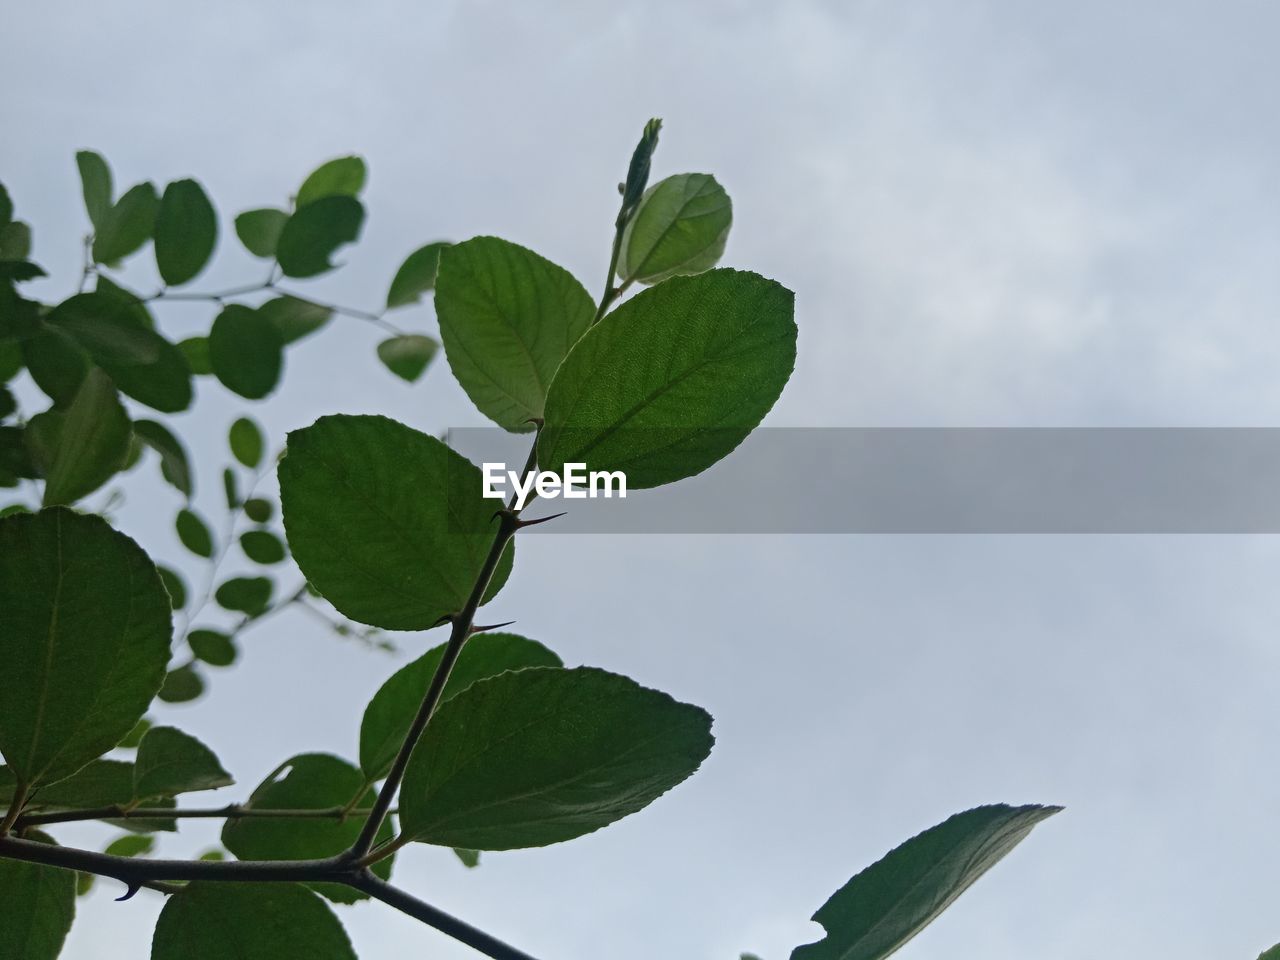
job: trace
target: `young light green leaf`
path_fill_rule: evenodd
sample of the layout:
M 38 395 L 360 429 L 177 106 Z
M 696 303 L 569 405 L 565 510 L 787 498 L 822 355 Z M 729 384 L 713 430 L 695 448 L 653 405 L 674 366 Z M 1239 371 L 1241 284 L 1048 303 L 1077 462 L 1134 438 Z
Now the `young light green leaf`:
M 168 898 L 160 914 L 152 942 L 150 960 L 357 960 L 349 940 L 338 919 L 324 901 L 300 885 L 277 883 L 235 883 L 195 882 Z
M 420 706 L 443 655 L 445 645 L 441 644 L 395 673 L 375 694 L 364 712 L 360 733 L 360 765 L 370 781 L 380 780 L 386 776 Z M 541 666 L 561 667 L 561 659 L 540 643 L 514 634 L 497 632 L 485 632 L 472 637 L 464 647 L 443 691 L 443 699 L 448 700 L 477 681 L 506 671 Z
M 139 249 L 152 237 L 159 200 L 154 186 L 149 181 L 130 188 L 104 215 L 101 223 L 95 225 L 96 231 L 92 247 L 92 255 L 95 262 L 103 264 L 115 264 Z
M 301 207 L 291 216 L 282 229 L 277 244 L 276 257 L 281 269 L 287 277 L 306 278 L 327 272 L 336 266 L 331 260 L 332 255 L 340 246 L 357 241 L 364 219 L 364 207 L 359 201 L 349 196 L 336 195 L 323 197 Z
M 156 216 L 154 246 L 158 270 L 165 283 L 172 286 L 184 284 L 198 275 L 208 262 L 216 245 L 218 229 L 216 213 L 204 190 L 196 180 L 184 179 L 169 183 L 161 199 Z
M 261 208 L 243 212 L 235 218 L 234 225 L 237 235 L 247 250 L 258 258 L 274 258 L 279 236 L 289 216 L 285 211 L 272 208 Z
M 158 696 L 161 701 L 168 703 L 186 703 L 198 698 L 204 693 L 204 681 L 198 672 L 189 664 L 169 672 L 165 677 Z
M 275 534 L 265 530 L 252 530 L 244 533 L 240 538 L 241 547 L 246 556 L 255 563 L 262 565 L 270 565 L 282 562 L 287 555 L 284 544 Z
M 170 598 L 172 610 L 180 610 L 185 606 L 187 594 L 185 583 L 178 572 L 168 567 L 161 565 L 157 565 L 157 570 Z
M 692 774 L 712 749 L 711 718 L 704 710 L 643 687 L 628 678 L 593 668 L 533 667 L 480 680 L 441 705 L 411 757 L 400 796 L 401 832 L 418 841 L 477 850 L 499 850 L 547 845 L 585 835 L 641 809 Z
M 232 638 L 226 634 L 219 631 L 208 629 L 196 629 L 190 631 L 186 639 L 193 655 L 200 660 L 212 666 L 223 667 L 232 665 L 237 657 L 237 649 Z
M 426 630 L 462 608 L 493 542 L 496 501 L 483 498 L 480 470 L 436 439 L 381 416 L 339 416 L 322 417 L 314 425 L 291 433 L 279 473 L 284 523 L 291 552 L 305 576 L 338 610 L 351 619 L 387 629 Z M 509 546 L 492 578 L 486 599 L 495 595 L 510 573 L 513 551 Z
M 480 860 L 480 852 L 478 851 L 461 848 L 453 848 L 455 854 L 461 863 L 469 869 L 473 869 L 479 866 Z
M 215 592 L 215 601 L 224 609 L 243 613 L 249 616 L 256 616 L 264 612 L 269 605 L 274 585 L 270 579 L 265 577 L 233 577 L 223 582 Z
M 76 152 L 76 161 L 82 184 L 82 192 L 87 213 L 95 230 L 103 227 L 112 205 L 113 195 L 113 184 L 111 171 L 105 159 L 98 153 L 88 150 L 84 150 Z
M 383 341 L 377 347 L 378 357 L 389 370 L 401 378 L 411 383 L 417 380 L 435 355 L 439 345 L 434 339 L 423 335 L 399 335 Z
M 178 512 L 175 521 L 175 528 L 180 541 L 191 553 L 204 558 L 212 558 L 214 547 L 213 535 L 207 524 L 192 509 L 184 508 Z
M 128 417 L 109 378 L 99 369 L 95 368 L 89 371 L 57 429 L 56 452 L 47 473 L 43 504 L 47 506 L 70 504 L 98 489 L 123 467 L 129 448 L 132 431 Z
M 4 922 L 0 924 L 0 956 L 17 960 L 56 960 L 74 920 L 77 881 L 75 872 L 54 867 L 0 858 L 0 890 L 4 890 Z M 35 839 L 52 843 L 48 837 L 39 834 Z
M 731 200 L 712 176 L 704 174 L 680 174 L 660 181 L 645 192 L 623 235 L 618 264 L 618 276 L 625 282 L 637 281 L 653 285 L 672 276 L 702 273 L 716 265 L 723 253 L 732 220 Z
M 134 834 L 127 834 L 116 838 L 105 847 L 103 852 L 109 855 L 127 857 L 137 857 L 151 852 L 155 844 L 155 839 L 152 835 Z
M 225 307 L 215 319 L 209 335 L 210 364 L 215 375 L 228 389 L 248 399 L 261 399 L 273 391 L 279 380 L 283 363 L 282 342 L 276 328 L 253 309 L 242 305 L 232 304 Z
M 337 854 L 349 848 L 360 832 L 363 817 L 354 816 L 343 819 L 306 818 L 302 819 L 248 818 L 227 821 L 222 830 L 222 844 L 240 859 L 282 860 L 322 858 Z M 342 759 L 328 754 L 311 753 L 296 756 L 285 762 L 253 792 L 247 804 L 254 810 L 287 809 L 330 809 L 343 807 L 360 795 L 359 806 L 368 808 L 375 797 L 359 770 Z M 312 887 L 335 902 L 350 903 L 365 896 L 353 890 L 336 885 L 320 883 Z M 380 861 L 373 870 L 385 879 L 390 875 L 390 861 Z M 379 842 L 391 838 L 391 825 L 385 822 L 377 837 Z
M 134 793 L 136 797 L 172 796 L 183 793 L 216 789 L 234 784 L 234 780 L 223 768 L 211 750 L 197 739 L 172 727 L 151 727 L 143 737 L 137 751 L 134 767 Z
M 63 779 L 119 742 L 136 724 L 160 686 L 168 659 L 172 628 L 169 598 L 152 562 L 138 545 L 96 516 L 79 515 L 64 508 L 48 508 L 36 514 L 8 516 L 0 522 L 0 664 L 0 752 L 22 783 L 35 784 Z
M 136 749 L 146 731 L 150 729 L 152 723 L 150 719 L 144 716 L 116 747 L 123 749 Z
M 596 306 L 581 284 L 567 271 L 525 248 L 494 237 L 479 237 L 442 250 L 436 293 L 436 308 L 447 359 L 457 379 L 479 410 L 507 430 L 522 432 L 533 430 L 532 420 L 542 418 L 549 384 L 566 355 L 590 325 Z
M 956 815 L 912 838 L 854 877 L 825 903 L 812 918 L 828 931 L 823 940 L 795 948 L 791 960 L 881 960 L 896 951 L 953 903 L 967 888 L 1026 837 L 1035 825 L 1059 811 L 1059 807 L 1033 805 L 1021 806 L 994 805 L 978 807 Z
M 260 427 L 251 419 L 242 417 L 234 421 L 229 430 L 229 446 L 234 457 L 243 465 L 250 468 L 256 468 L 261 462 L 265 445 L 264 438 Z
M 367 175 L 366 163 L 359 156 L 345 156 L 328 161 L 309 174 L 296 194 L 295 207 L 301 208 L 320 199 L 333 196 L 357 197 L 364 187 Z
M 133 434 L 159 454 L 161 475 L 170 484 L 190 499 L 193 493 L 193 477 L 187 452 L 181 440 L 165 426 L 157 421 L 144 419 L 133 422 Z
M 282 344 L 287 345 L 297 341 L 320 329 L 328 322 L 332 315 L 332 309 L 308 301 L 290 296 L 282 296 L 270 300 L 258 307 L 258 314 L 275 328 L 280 337 Z
M 390 286 L 386 303 L 388 309 L 406 306 L 419 301 L 423 294 L 434 288 L 438 270 L 441 251 L 451 244 L 445 242 L 432 242 L 416 250 L 408 256 L 397 272 Z
M 629 489 L 659 486 L 699 473 L 733 451 L 769 411 L 790 376 L 795 361 L 796 339 L 792 292 L 753 273 L 719 269 L 693 277 L 677 277 L 644 292 L 615 309 L 585 335 L 555 375 L 546 403 L 546 426 L 538 439 L 539 467 L 563 474 L 565 462 L 586 463 L 589 470 L 624 471 Z

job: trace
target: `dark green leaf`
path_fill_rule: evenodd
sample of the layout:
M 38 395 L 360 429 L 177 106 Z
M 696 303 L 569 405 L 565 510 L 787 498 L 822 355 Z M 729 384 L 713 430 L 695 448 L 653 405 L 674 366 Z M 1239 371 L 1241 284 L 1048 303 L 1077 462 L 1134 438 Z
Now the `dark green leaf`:
M 154 245 L 158 270 L 165 283 L 172 286 L 184 284 L 199 274 L 211 257 L 216 244 L 218 229 L 216 213 L 203 188 L 194 179 L 173 181 L 165 189 L 156 215 Z
M 43 502 L 45 506 L 70 504 L 96 490 L 122 468 L 128 452 L 132 431 L 130 422 L 111 381 L 101 370 L 94 368 L 88 373 L 59 426 L 55 454 L 48 470 Z
M 136 749 L 142 737 L 152 725 L 151 720 L 144 716 L 117 746 L 120 748 Z
M 187 452 L 180 439 L 160 422 L 144 419 L 135 421 L 133 425 L 133 434 L 157 452 L 160 458 L 160 470 L 164 479 L 189 499 L 193 493 L 193 479 Z
M 0 420 L 6 419 L 17 410 L 17 405 L 12 393 L 7 387 L 0 386 Z
M 277 883 L 241 883 L 195 882 L 168 898 L 161 912 L 152 942 L 150 960 L 357 960 L 344 929 L 324 901 L 300 885 Z
M 439 344 L 432 338 L 422 335 L 399 335 L 381 342 L 377 348 L 377 354 L 385 366 L 399 377 L 409 382 L 417 381 L 437 351 Z
M 96 279 L 94 294 L 99 296 L 112 306 L 114 316 L 129 320 L 136 326 L 155 329 L 155 321 L 147 306 L 147 301 L 138 294 L 123 287 L 100 273 Z
M 179 573 L 168 567 L 161 565 L 157 565 L 157 570 L 171 600 L 171 605 L 174 610 L 180 610 L 185 606 L 187 594 L 185 583 Z
M 222 844 L 240 859 L 270 860 L 322 858 L 338 854 L 350 847 L 363 825 L 363 817 L 353 816 L 342 820 L 314 818 L 297 819 L 249 818 L 227 821 L 222 831 Z M 326 754 L 311 753 L 292 757 L 254 791 L 247 804 L 253 809 L 339 809 L 363 793 L 359 806 L 368 808 L 375 797 L 358 769 L 338 757 Z M 350 903 L 363 897 L 352 890 L 331 884 L 315 884 L 315 889 L 336 902 Z M 390 873 L 390 861 L 380 861 L 373 870 L 385 879 Z M 385 823 L 377 836 L 380 842 L 392 836 L 390 824 Z
M 98 759 L 90 762 L 73 775 L 59 782 L 40 789 L 36 792 L 36 800 L 43 808 L 89 808 L 131 804 L 135 798 L 133 787 L 133 764 L 123 761 Z
M 225 609 L 255 616 L 265 611 L 269 604 L 274 584 L 268 577 L 233 577 L 223 582 L 215 592 L 215 601 Z
M 289 435 L 287 453 L 279 468 L 284 521 L 291 552 L 306 577 L 348 618 L 388 629 L 423 630 L 462 608 L 493 542 L 495 501 L 483 498 L 480 470 L 438 440 L 381 416 L 329 416 Z M 510 573 L 512 553 L 508 552 L 496 570 L 487 596 L 495 594 Z
M 180 341 L 177 346 L 185 358 L 191 371 L 194 375 L 203 376 L 212 375 L 213 371 L 210 359 L 208 338 L 203 336 L 193 336 Z
M 12 220 L 14 212 L 14 207 L 9 192 L 1 182 L 0 184 L 0 224 L 5 224 Z
M 618 276 L 623 280 L 653 284 L 673 276 L 700 273 L 713 267 L 723 254 L 732 219 L 731 200 L 712 176 L 704 174 L 681 174 L 664 179 L 646 191 L 624 233 L 618 262 Z
M 365 185 L 367 174 L 365 162 L 359 156 L 346 156 L 327 161 L 311 173 L 304 181 L 295 198 L 295 206 L 301 208 L 322 198 L 334 196 L 357 197 Z
M 30 261 L 12 260 L 0 260 L 0 281 L 24 282 L 47 276 L 46 272 L 38 265 Z
M 188 634 L 187 641 L 194 656 L 212 666 L 224 667 L 232 664 L 236 659 L 237 651 L 234 641 L 227 634 L 209 629 L 194 629 Z
M 29 420 L 24 431 L 19 431 L 22 435 L 28 455 L 27 464 L 20 463 L 11 458 L 7 458 L 10 468 L 19 476 L 43 477 L 51 468 L 57 456 L 65 413 L 55 408 L 38 413 Z M 34 472 L 27 473 L 21 469 L 30 464 Z M 8 427 L 3 432 L 5 436 L 11 435 Z
M 408 256 L 397 272 L 391 284 L 387 298 L 387 308 L 391 309 L 411 304 L 419 301 L 424 293 L 434 288 L 438 270 L 441 251 L 450 244 L 443 242 L 432 242 L 416 250 Z
M 55 404 L 64 405 L 70 404 L 84 379 L 89 367 L 88 356 L 71 337 L 57 329 L 45 326 L 39 334 L 23 341 L 21 345 L 23 362 L 35 383 Z
M 130 817 L 119 819 L 103 819 L 104 823 L 135 833 L 143 834 L 157 832 L 177 832 L 177 821 L 172 818 L 153 818 L 149 819 Z M 171 809 L 176 807 L 176 801 L 172 798 L 147 798 L 146 803 L 148 807 Z
M 32 238 L 30 226 L 24 222 L 17 221 L 11 223 L 0 225 L 0 260 L 13 261 L 25 260 L 30 254 Z
M 879 960 L 890 955 L 936 918 L 975 881 L 1023 840 L 1037 823 L 1059 811 L 1060 807 L 994 805 L 979 807 L 954 816 L 911 839 L 851 879 L 818 910 L 813 919 L 824 927 L 828 935 L 821 941 L 796 948 L 791 960 Z
M 221 383 L 230 390 L 249 399 L 260 399 L 268 395 L 278 383 L 282 367 L 282 343 L 276 328 L 252 308 L 233 304 L 225 307 L 215 320 L 208 338 L 211 368 Z
M 237 235 L 247 250 L 258 258 L 274 258 L 279 235 L 289 215 L 284 211 L 272 208 L 261 208 L 243 212 L 235 218 L 234 224 Z
M 167 703 L 183 703 L 193 701 L 202 695 L 204 691 L 204 681 L 192 666 L 188 665 L 169 672 L 165 677 L 161 688 L 158 694 L 159 699 Z
M 579 343 L 557 373 L 546 402 L 546 425 L 538 441 L 539 467 L 563 474 L 565 463 L 585 463 L 588 470 L 624 471 L 629 489 L 659 486 L 699 473 L 727 455 L 750 433 L 776 401 L 794 366 L 796 341 L 792 292 L 755 274 L 722 269 L 691 277 L 677 277 L 636 296 L 605 317 Z
M 0 340 L 0 383 L 5 383 L 13 378 L 17 373 L 23 369 L 23 363 L 21 347 L 18 342 L 11 340 Z
M 113 185 L 111 171 L 105 159 L 95 151 L 83 150 L 76 153 L 76 160 L 81 180 L 85 207 L 91 222 L 95 229 L 103 229 L 113 202 Z
M 454 852 L 463 865 L 470 869 L 478 867 L 480 860 L 480 852 L 478 851 L 461 848 L 454 848 Z
M 135 726 L 159 688 L 169 654 L 171 631 L 169 598 L 151 560 L 132 540 L 117 532 L 99 517 L 78 515 L 64 508 L 50 508 L 33 515 L 15 515 L 0 520 L 0 607 L 5 622 L 0 639 L 0 751 L 21 781 L 32 784 L 64 778 L 118 743 Z
M 180 541 L 189 551 L 198 556 L 206 558 L 212 557 L 214 548 L 213 536 L 207 524 L 192 510 L 184 508 L 176 516 L 175 527 Z
M 136 857 L 151 852 L 155 844 L 155 838 L 149 835 L 127 834 L 113 840 L 105 847 L 104 852 L 109 855 L 127 857 Z
M 443 643 L 398 671 L 379 689 L 365 710 L 360 730 L 360 764 L 369 780 L 379 780 L 385 777 L 423 699 L 440 662 L 445 648 Z M 514 634 L 496 633 L 480 633 L 467 641 L 443 691 L 443 699 L 448 700 L 477 681 L 510 670 L 542 666 L 562 666 L 561 659 L 540 643 Z
M 9 859 L 0 859 L 0 890 L 4 891 L 3 921 L 0 925 L 0 956 L 14 960 L 56 960 L 74 919 L 77 875 L 72 871 Z M 36 837 L 45 842 L 52 842 L 45 836 Z
M 261 498 L 249 498 L 243 505 L 245 514 L 253 521 L 257 523 L 267 523 L 271 518 L 274 511 L 271 502 Z
M 542 418 L 549 385 L 564 356 L 589 327 L 596 308 L 590 296 L 571 274 L 526 248 L 492 237 L 478 237 L 442 251 L 435 299 L 441 335 L 450 367 L 476 407 L 505 429 L 521 432 L 533 429 L 532 419 Z
M 222 475 L 225 499 L 229 510 L 236 510 L 240 505 L 240 500 L 236 475 L 234 471 L 229 467 L 224 469 Z
M 286 551 L 283 542 L 273 533 L 263 530 L 255 530 L 244 533 L 240 538 L 241 547 L 246 556 L 255 563 L 262 565 L 269 565 L 281 562 L 286 558 Z
M 633 210 L 643 193 L 650 173 L 652 157 L 656 149 L 662 122 L 660 118 L 651 118 L 645 125 L 642 136 L 633 153 L 629 166 L 626 181 L 621 186 L 623 201 L 623 216 Z
M 298 209 L 289 219 L 283 228 L 278 241 L 276 255 L 281 269 L 287 277 L 305 278 L 326 272 L 336 266 L 330 261 L 333 254 L 339 247 L 358 240 L 364 217 L 364 209 L 361 203 L 352 197 L 339 195 L 320 198 Z
M 148 182 L 131 187 L 104 215 L 101 223 L 97 225 L 92 251 L 96 263 L 115 264 L 139 249 L 152 237 L 159 200 L 154 186 Z
M 258 314 L 275 328 L 283 344 L 287 345 L 303 338 L 323 327 L 333 315 L 329 308 L 290 296 L 281 296 L 268 301 L 258 308 Z
M 625 677 L 592 668 L 533 667 L 480 680 L 441 705 L 411 756 L 400 797 L 402 833 L 420 841 L 479 850 L 499 850 L 547 845 L 587 834 L 641 809 L 692 774 L 712 749 L 711 718 L 705 711 L 639 685 Z
M 183 793 L 215 789 L 233 784 L 233 779 L 222 767 L 213 752 L 197 739 L 172 727 L 151 727 L 144 736 L 138 748 L 134 768 L 134 795 L 139 797 L 172 796 Z
M 0 478 L 7 478 L 10 486 L 15 485 L 19 478 L 35 479 L 41 476 L 42 468 L 37 464 L 30 440 L 34 428 L 38 426 L 41 418 L 50 416 L 57 417 L 57 413 L 48 412 L 35 416 L 24 428 L 13 426 L 0 426 Z
M 1261 954 L 1258 960 L 1280 960 L 1280 943 Z
M 229 445 L 234 457 L 243 465 L 250 468 L 258 467 L 262 459 L 265 443 L 261 429 L 252 419 L 242 417 L 234 421 L 229 431 Z

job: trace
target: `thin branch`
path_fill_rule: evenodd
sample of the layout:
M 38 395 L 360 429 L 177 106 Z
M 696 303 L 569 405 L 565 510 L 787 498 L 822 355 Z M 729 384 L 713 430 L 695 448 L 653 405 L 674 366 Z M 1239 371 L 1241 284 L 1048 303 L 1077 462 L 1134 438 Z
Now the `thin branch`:
M 256 808 L 233 804 L 224 807 L 180 809 L 157 807 L 134 807 L 106 806 L 88 809 L 26 814 L 17 818 L 17 826 L 22 827 L 95 820 L 205 819 L 237 820 L 242 819 L 329 819 L 342 820 L 349 816 L 367 815 L 370 809 L 348 810 L 341 807 L 290 809 Z
M 329 311 L 371 323 L 380 327 L 386 331 L 395 335 L 403 335 L 405 331 L 385 319 L 382 313 L 375 313 L 317 300 L 273 285 L 271 287 L 281 294 L 305 301 L 313 305 Z

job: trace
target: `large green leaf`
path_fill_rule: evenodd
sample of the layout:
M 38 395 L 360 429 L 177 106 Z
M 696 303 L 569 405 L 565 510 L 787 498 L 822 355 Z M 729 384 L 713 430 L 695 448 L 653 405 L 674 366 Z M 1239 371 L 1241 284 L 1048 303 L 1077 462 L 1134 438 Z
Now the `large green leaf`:
M 276 258 L 283 273 L 289 277 L 302 278 L 314 276 L 335 268 L 330 258 L 339 247 L 357 240 L 363 223 L 364 211 L 362 204 L 351 196 L 335 195 L 320 198 L 302 207 L 292 214 L 282 229 L 276 246 Z
M 271 208 L 262 208 L 243 212 L 235 218 L 234 224 L 238 237 L 249 252 L 258 257 L 267 258 L 274 257 L 279 236 L 289 216 L 285 211 Z
M 1258 960 L 1280 960 L 1280 944 L 1277 944 L 1259 956 Z
M 300 885 L 276 883 L 236 883 L 196 882 L 168 898 L 161 912 L 152 942 L 150 960 L 356 960 L 356 956 L 338 919 L 321 899 Z
M 47 506 L 72 503 L 98 489 L 122 468 L 129 451 L 132 432 L 130 422 L 111 381 L 101 370 L 95 368 L 89 372 L 57 429 L 56 452 L 47 471 L 43 504 Z
M 753 273 L 721 269 L 691 277 L 675 277 L 627 301 L 591 329 L 559 368 L 546 401 L 546 424 L 538 443 L 540 468 L 564 473 L 564 463 L 585 463 L 590 470 L 625 471 L 628 488 L 653 487 L 697 474 L 727 455 L 751 432 L 775 402 L 794 368 L 796 341 L 792 292 Z
M 365 710 L 360 731 L 360 764 L 368 779 L 376 781 L 385 777 L 408 731 L 439 665 L 445 648 L 442 643 L 394 674 L 376 693 Z M 443 699 L 447 700 L 479 680 L 510 670 L 542 666 L 562 666 L 560 658 L 540 643 L 514 634 L 494 632 L 477 634 L 467 641 L 453 669 L 443 692 Z
M 161 423 L 144 419 L 133 422 L 133 431 L 136 436 L 159 454 L 161 474 L 165 480 L 181 492 L 189 499 L 193 493 L 193 477 L 187 452 L 180 439 Z
M 69 775 L 119 742 L 136 724 L 161 685 L 170 652 L 171 618 L 170 601 L 155 567 L 139 546 L 98 517 L 80 515 L 63 508 L 49 508 L 32 515 L 13 515 L 0 520 L 0 674 L 0 751 L 23 783 L 52 782 Z
M 216 245 L 218 229 L 216 213 L 203 188 L 195 180 L 185 179 L 172 182 L 165 189 L 156 215 L 154 247 L 159 273 L 167 285 L 179 285 L 190 281 L 205 267 Z
M 154 186 L 149 181 L 131 187 L 103 216 L 102 222 L 96 225 L 96 231 L 92 247 L 92 253 L 95 263 L 115 264 L 140 248 L 152 237 L 159 200 Z
M 462 609 L 490 549 L 497 528 L 492 518 L 499 502 L 483 498 L 480 470 L 438 440 L 385 417 L 340 415 L 324 417 L 311 426 L 291 433 L 279 473 L 284 522 L 291 552 L 307 579 L 341 612 L 351 619 L 388 629 L 425 630 Z M 510 573 L 512 551 L 510 547 L 494 574 L 487 596 L 493 596 Z
M 345 156 L 325 162 L 305 178 L 295 198 L 295 205 L 300 208 L 325 197 L 338 196 L 354 197 L 359 195 L 365 185 L 367 172 L 364 160 L 357 156 Z
M 113 195 L 113 183 L 111 171 L 105 159 L 98 153 L 88 150 L 77 151 L 76 160 L 82 184 L 82 192 L 87 213 L 95 229 L 102 229 L 112 205 Z
M 232 304 L 225 307 L 215 319 L 208 338 L 210 361 L 215 376 L 230 390 L 249 399 L 260 399 L 268 395 L 279 382 L 283 362 L 282 341 L 276 327 L 253 309 L 242 305 Z
M 692 774 L 712 749 L 711 718 L 704 710 L 644 687 L 627 678 L 593 668 L 537 667 L 500 674 L 477 682 L 441 705 L 410 759 L 400 797 L 401 832 L 419 841 L 476 850 L 499 850 L 546 845 L 587 834 L 639 810 Z
M 271 818 L 246 818 L 227 821 L 222 830 L 222 844 L 240 859 L 274 860 L 323 858 L 341 853 L 353 844 L 363 826 L 363 817 L 351 816 L 344 819 L 314 818 L 283 819 Z M 368 808 L 375 797 L 361 772 L 341 758 L 327 754 L 311 753 L 292 757 L 255 789 L 247 804 L 254 810 L 286 809 L 321 810 L 343 807 L 360 794 L 359 806 Z M 364 898 L 364 894 L 340 885 L 320 883 L 313 888 L 337 902 L 348 903 Z M 386 879 L 390 874 L 391 862 L 385 859 L 374 866 L 374 872 Z M 385 821 L 377 837 L 379 843 L 392 837 L 391 824 Z
M 434 288 L 438 270 L 441 251 L 450 245 L 446 242 L 435 242 L 424 245 L 409 255 L 398 270 L 390 286 L 386 303 L 388 309 L 405 306 L 419 301 L 424 293 Z
M 234 780 L 223 768 L 211 750 L 197 739 L 172 727 L 151 727 L 144 735 L 138 747 L 134 767 L 134 792 L 136 797 L 171 796 L 183 793 L 215 789 L 233 784 Z
M 75 910 L 76 876 L 74 871 L 14 860 L 0 859 L 0 890 L 4 891 L 3 921 L 0 925 L 0 957 L 16 960 L 56 960 L 73 922 Z M 49 842 L 47 837 L 36 837 Z
M 423 335 L 399 335 L 383 341 L 377 347 L 378 357 L 389 370 L 406 381 L 413 382 L 419 378 L 436 353 L 439 344 L 431 338 Z
M 624 233 L 618 262 L 618 276 L 624 280 L 653 284 L 673 276 L 700 273 L 714 266 L 723 254 L 732 220 L 731 200 L 712 176 L 704 174 L 681 174 L 664 179 L 646 191 Z
M 812 917 L 828 932 L 823 940 L 794 949 L 791 960 L 877 960 L 889 956 L 929 924 L 982 875 L 1026 837 L 1036 824 L 1059 811 L 1059 807 L 1032 805 L 1021 806 L 994 805 L 978 807 L 956 815 L 912 838 L 860 873 L 838 891 Z
M 45 325 L 39 333 L 21 342 L 22 361 L 36 384 L 55 404 L 66 405 L 72 402 L 89 368 L 88 354 L 67 334 L 55 328 Z
M 533 430 L 531 420 L 542 418 L 549 384 L 564 357 L 589 327 L 596 308 L 581 284 L 567 271 L 524 247 L 493 237 L 479 237 L 442 250 L 436 286 L 436 306 L 441 335 L 451 369 L 479 411 L 512 432 Z

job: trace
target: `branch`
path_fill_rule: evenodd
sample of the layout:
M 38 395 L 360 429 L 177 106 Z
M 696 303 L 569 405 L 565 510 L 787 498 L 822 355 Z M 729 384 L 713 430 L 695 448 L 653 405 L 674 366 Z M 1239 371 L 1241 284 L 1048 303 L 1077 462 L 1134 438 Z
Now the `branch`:
M 232 804 L 224 807 L 186 809 L 107 806 L 97 808 L 21 815 L 17 820 L 17 828 L 52 824 L 96 820 L 165 819 L 337 819 L 368 814 L 370 810 L 346 810 L 341 807 L 293 809 L 261 809 Z

